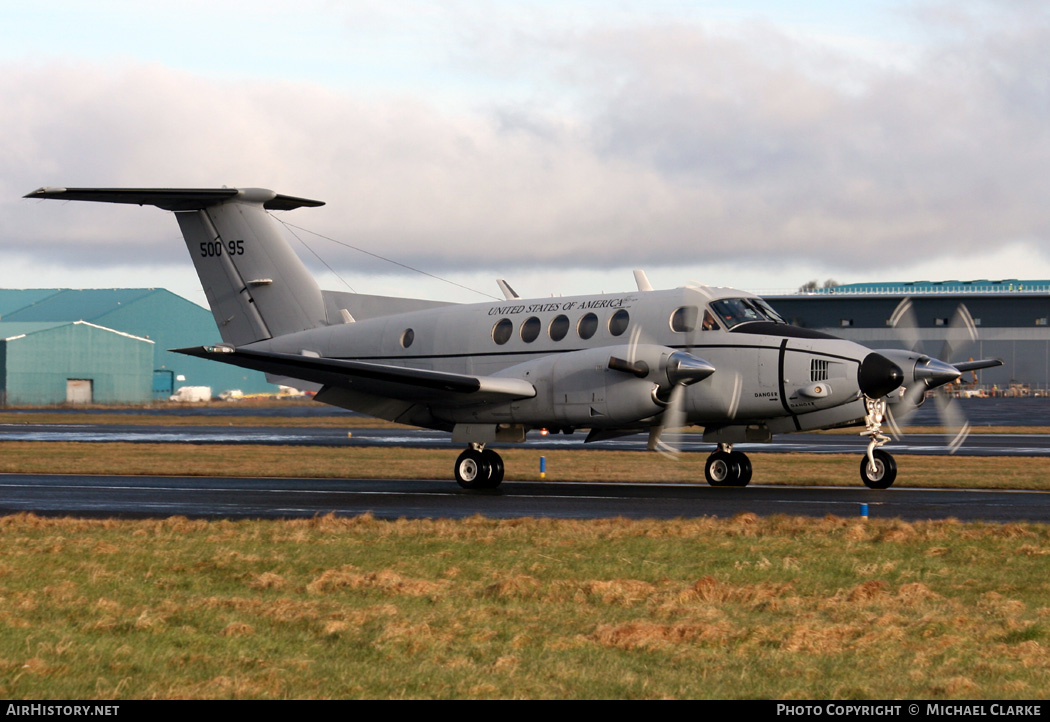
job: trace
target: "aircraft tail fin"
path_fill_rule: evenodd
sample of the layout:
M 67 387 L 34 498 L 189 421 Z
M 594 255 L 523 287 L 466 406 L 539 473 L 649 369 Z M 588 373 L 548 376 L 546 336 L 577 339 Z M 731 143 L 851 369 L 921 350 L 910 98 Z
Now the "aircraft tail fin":
M 237 346 L 328 324 L 323 296 L 315 280 L 281 234 L 278 225 L 266 211 L 321 206 L 324 202 L 283 195 L 264 189 L 41 188 L 25 197 L 150 205 L 174 212 L 224 342 Z

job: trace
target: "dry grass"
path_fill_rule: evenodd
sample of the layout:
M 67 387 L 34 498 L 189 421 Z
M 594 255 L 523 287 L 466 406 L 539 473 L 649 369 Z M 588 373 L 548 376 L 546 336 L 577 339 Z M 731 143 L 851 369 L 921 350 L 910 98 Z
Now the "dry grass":
M 94 521 L 16 516 L 0 518 L 0 696 L 10 699 L 245 698 L 525 698 L 1028 699 L 1042 697 L 1050 687 L 1050 553 L 1050 529 L 1045 525 L 795 519 L 744 514 L 730 520 L 629 521 L 493 520 L 383 522 L 367 517 L 284 521 L 203 522 L 186 520 Z

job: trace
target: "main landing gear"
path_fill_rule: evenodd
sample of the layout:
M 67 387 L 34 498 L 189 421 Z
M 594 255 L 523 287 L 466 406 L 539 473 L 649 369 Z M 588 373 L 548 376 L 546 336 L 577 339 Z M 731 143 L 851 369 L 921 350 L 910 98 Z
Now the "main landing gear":
M 866 429 L 861 434 L 870 438 L 865 456 L 861 459 L 860 474 L 863 484 L 873 489 L 885 489 L 891 486 L 896 478 L 897 466 L 893 456 L 880 448 L 890 440 L 881 430 L 881 425 L 886 412 L 886 398 L 874 399 L 865 397 L 866 413 Z
M 484 448 L 484 444 L 471 444 L 456 460 L 454 470 L 457 483 L 465 489 L 494 489 L 498 487 L 504 478 L 504 464 L 501 456 L 493 450 Z
M 752 464 L 744 452 L 732 451 L 732 444 L 722 443 L 708 458 L 705 465 L 705 476 L 709 484 L 713 486 L 729 486 L 742 487 L 747 486 L 752 477 Z

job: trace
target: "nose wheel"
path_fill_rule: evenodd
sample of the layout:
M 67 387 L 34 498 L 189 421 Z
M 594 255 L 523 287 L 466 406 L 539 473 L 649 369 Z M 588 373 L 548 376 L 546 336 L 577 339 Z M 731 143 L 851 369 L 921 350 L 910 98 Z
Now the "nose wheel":
M 498 487 L 504 478 L 504 463 L 501 456 L 491 449 L 484 449 L 482 445 L 472 445 L 457 458 L 454 468 L 454 472 L 457 483 L 465 489 L 493 489 Z
M 891 486 L 895 480 L 897 472 L 897 465 L 892 455 L 880 448 L 889 441 L 889 437 L 882 434 L 881 427 L 886 411 L 886 398 L 874 399 L 865 397 L 866 411 L 866 429 L 860 435 L 869 437 L 868 449 L 861 461 L 860 470 L 861 479 L 866 486 L 873 489 L 885 489 Z
M 713 486 L 729 486 L 742 487 L 747 486 L 752 477 L 752 464 L 746 454 L 738 451 L 732 451 L 731 444 L 720 444 L 718 450 L 711 454 L 708 458 L 705 465 L 705 476 L 708 483 Z
M 862 457 L 860 468 L 861 478 L 865 485 L 873 489 L 885 489 L 892 485 L 897 473 L 897 465 L 892 455 L 881 449 L 877 449 L 873 451 L 873 461 L 869 461 L 868 455 Z

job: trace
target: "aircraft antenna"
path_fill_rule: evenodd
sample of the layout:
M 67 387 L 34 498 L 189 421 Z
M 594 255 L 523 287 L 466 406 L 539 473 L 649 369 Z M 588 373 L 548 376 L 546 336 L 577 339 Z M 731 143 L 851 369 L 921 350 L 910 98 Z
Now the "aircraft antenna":
M 290 230 L 295 229 L 309 233 L 331 242 L 359 252 L 408 270 L 486 297 L 497 301 L 502 300 L 492 295 L 456 282 L 416 268 L 353 245 L 296 225 L 288 223 L 282 219 L 270 213 L 272 217 Z M 301 238 L 293 232 L 296 238 L 305 245 Z M 331 268 L 326 262 L 325 267 Z M 312 253 L 317 254 L 310 249 Z
M 291 234 L 319 261 L 349 289 L 353 293 L 357 293 L 355 289 L 297 234 L 295 232 L 289 224 L 285 223 L 279 218 L 270 213 L 268 214 L 279 222 L 286 226 Z

